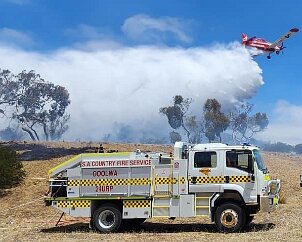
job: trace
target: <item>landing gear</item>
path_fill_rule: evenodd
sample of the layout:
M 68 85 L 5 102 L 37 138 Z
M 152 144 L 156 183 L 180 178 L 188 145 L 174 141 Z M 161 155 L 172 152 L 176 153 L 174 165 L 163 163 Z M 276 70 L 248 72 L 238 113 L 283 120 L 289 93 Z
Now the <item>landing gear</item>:
M 271 56 L 269 55 L 268 54 L 267 59 L 271 59 Z
M 279 55 L 280 53 L 280 51 L 276 51 L 276 54 Z

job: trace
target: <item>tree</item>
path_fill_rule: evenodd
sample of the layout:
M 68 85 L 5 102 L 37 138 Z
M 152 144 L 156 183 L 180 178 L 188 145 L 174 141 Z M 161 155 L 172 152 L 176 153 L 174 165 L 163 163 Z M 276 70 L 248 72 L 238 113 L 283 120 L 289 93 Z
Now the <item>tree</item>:
M 169 125 L 174 129 L 177 129 L 181 127 L 183 120 L 183 114 L 180 108 L 181 107 L 175 106 L 170 106 L 168 107 L 162 108 L 160 109 L 160 113 L 164 114 L 167 116 Z
M 204 124 L 203 126 L 205 135 L 208 138 L 209 142 L 213 142 L 217 137 L 221 143 L 221 133 L 227 129 L 229 125 L 229 119 L 225 114 L 221 112 L 221 104 L 215 99 L 207 99 L 207 101 L 205 102 L 203 110 Z
M 230 112 L 229 116 L 230 122 L 230 129 L 232 133 L 233 142 L 236 143 L 249 142 L 254 135 L 254 134 L 262 131 L 267 127 L 269 122 L 266 113 L 262 113 L 258 112 L 251 116 L 250 117 L 251 110 L 252 112 L 253 105 L 248 103 L 244 103 L 234 109 L 234 111 Z
M 23 179 L 25 175 L 25 171 L 23 170 L 23 166 L 21 162 L 17 159 L 17 155 L 15 151 L 7 147 L 1 146 L 0 147 L 0 189 L 10 187 L 19 184 Z
M 190 138 L 192 143 L 200 143 L 202 139 L 202 123 L 198 120 L 196 116 L 194 115 L 195 116 L 190 116 L 186 117 L 185 121 L 185 125 L 189 131 L 190 133 Z
M 2 140 L 10 141 L 13 140 L 22 140 L 23 136 L 24 138 L 24 133 L 20 131 L 18 125 L 17 127 L 13 127 L 9 126 L 2 130 L 0 130 L 0 136 Z
M 248 103 L 241 104 L 240 106 L 235 107 L 233 111 L 227 114 L 223 113 L 221 110 L 221 104 L 215 99 L 207 99 L 203 107 L 203 113 L 201 121 L 196 115 L 188 115 L 188 112 L 192 99 L 185 99 L 180 95 L 173 97 L 173 104 L 170 106 L 160 108 L 159 112 L 167 117 L 169 125 L 175 130 L 183 128 L 186 133 L 188 141 L 192 143 L 200 143 L 204 134 L 210 142 L 217 140 L 221 143 L 222 139 L 221 134 L 228 129 L 231 130 L 234 143 L 250 142 L 253 138 L 254 134 L 262 131 L 268 126 L 268 119 L 266 113 L 258 112 L 251 116 L 252 105 Z M 180 134 L 174 131 L 173 132 Z
M 57 115 L 52 119 L 50 119 L 48 125 L 45 125 L 46 132 L 45 130 L 44 132 L 46 137 L 47 140 L 49 135 L 50 137 L 50 139 L 53 140 L 59 140 L 63 134 L 67 131 L 69 127 L 68 123 L 70 119 L 70 115 L 66 114 L 62 116 Z
M 302 154 L 302 144 L 297 144 L 296 146 L 295 144 L 294 151 L 298 154 Z
M 181 141 L 181 136 L 178 132 L 172 131 L 171 133 L 170 131 L 169 139 L 170 137 L 170 142 L 173 143 L 178 142 L 176 141 Z
M 188 98 L 184 99 L 181 95 L 177 95 L 173 97 L 173 104 L 172 106 L 164 107 L 160 108 L 159 112 L 167 117 L 169 125 L 174 129 L 177 129 L 181 127 L 184 129 L 187 135 L 188 141 L 191 142 L 190 137 L 190 132 L 188 128 L 187 128 L 185 124 L 186 114 L 192 101 L 193 100 Z
M 290 145 L 282 142 L 276 142 L 278 143 L 268 144 L 264 145 L 263 149 L 267 151 L 276 152 L 288 153 L 292 151 L 293 149 L 294 148 Z
M 17 75 L 12 74 L 9 70 L 3 70 L 0 74 L 0 102 L 1 112 L 7 117 L 18 122 L 21 126 L 21 129 L 29 135 L 32 140 L 40 140 L 39 129 L 43 132 L 46 140 L 51 139 L 58 139 L 68 128 L 67 123 L 71 116 L 65 114 L 65 110 L 70 103 L 68 91 L 63 87 L 46 81 L 33 71 L 23 71 Z

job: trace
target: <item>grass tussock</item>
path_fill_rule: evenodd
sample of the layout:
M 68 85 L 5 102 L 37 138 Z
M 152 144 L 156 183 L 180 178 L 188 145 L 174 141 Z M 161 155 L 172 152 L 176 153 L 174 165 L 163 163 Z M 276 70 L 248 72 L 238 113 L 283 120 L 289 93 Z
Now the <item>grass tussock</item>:
M 279 195 L 280 196 L 279 199 L 279 204 L 286 204 L 287 202 L 287 196 L 283 189 L 281 187 Z

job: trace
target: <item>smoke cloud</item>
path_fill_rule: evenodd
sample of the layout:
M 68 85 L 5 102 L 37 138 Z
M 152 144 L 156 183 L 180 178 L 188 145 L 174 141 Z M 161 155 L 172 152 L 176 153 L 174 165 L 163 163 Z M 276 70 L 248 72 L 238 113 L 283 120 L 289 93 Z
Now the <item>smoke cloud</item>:
M 149 43 L 161 42 L 169 36 L 178 40 L 182 42 L 188 43 L 192 42 L 191 37 L 186 33 L 190 27 L 190 21 L 182 19 L 169 17 L 153 18 L 147 15 L 143 14 L 139 14 L 130 17 L 126 19 L 122 27 L 122 29 L 126 36 L 130 37 L 131 39 L 138 40 L 142 40 Z
M 211 47 L 179 48 L 148 46 L 139 46 L 131 47 L 116 45 L 104 45 L 100 43 L 93 49 L 77 48 L 59 49 L 50 53 L 31 52 L 0 45 L 0 67 L 18 73 L 23 70 L 34 70 L 46 80 L 66 87 L 70 91 L 71 104 L 67 112 L 71 114 L 70 130 L 64 135 L 64 139 L 73 140 L 77 139 L 88 140 L 102 140 L 107 135 L 111 140 L 138 141 L 145 139 L 160 139 L 167 136 L 171 129 L 168 124 L 166 118 L 159 114 L 159 108 L 171 104 L 172 97 L 179 94 L 193 99 L 191 113 L 201 113 L 202 106 L 207 98 L 216 98 L 225 106 L 231 106 L 239 102 L 250 98 L 255 95 L 259 87 L 263 84 L 262 71 L 256 62 L 251 58 L 249 53 L 238 42 L 227 45 L 216 45 Z
M 284 100 L 279 100 L 276 104 L 272 111 L 273 118 L 268 127 L 264 132 L 260 132 L 256 137 L 269 142 L 274 143 L 280 141 L 285 142 L 292 145 L 299 144 L 301 143 L 302 131 L 300 127 L 301 125 L 302 106 L 296 105 Z

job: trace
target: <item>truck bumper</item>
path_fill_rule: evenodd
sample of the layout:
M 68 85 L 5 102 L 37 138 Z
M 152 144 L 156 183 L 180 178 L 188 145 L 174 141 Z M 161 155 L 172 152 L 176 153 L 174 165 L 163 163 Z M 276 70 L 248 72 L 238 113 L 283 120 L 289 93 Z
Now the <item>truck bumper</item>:
M 271 212 L 275 211 L 278 206 L 279 196 L 277 195 L 269 195 L 265 196 L 261 196 L 260 199 L 260 211 L 265 212 Z

